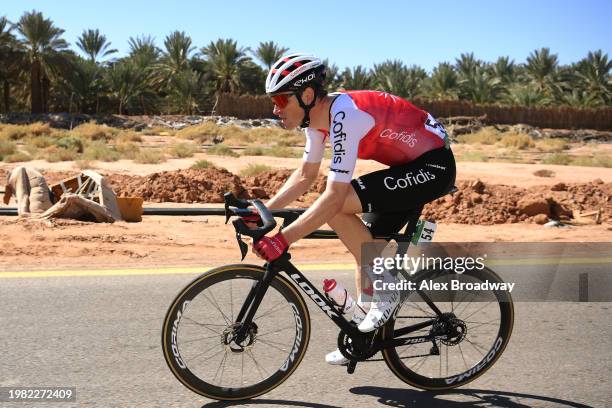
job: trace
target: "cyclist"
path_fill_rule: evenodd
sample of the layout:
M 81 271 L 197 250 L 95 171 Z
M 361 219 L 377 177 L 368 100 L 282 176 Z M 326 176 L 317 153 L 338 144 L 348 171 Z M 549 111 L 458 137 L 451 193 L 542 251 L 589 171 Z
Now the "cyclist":
M 292 244 L 327 223 L 337 234 L 357 262 L 355 281 L 359 298 L 353 321 L 361 332 L 370 332 L 381 326 L 388 320 L 398 303 L 400 295 L 395 291 L 372 292 L 372 281 L 362 274 L 362 267 L 371 272 L 370 265 L 362 265 L 362 245 L 377 242 L 372 236 L 396 233 L 406 224 L 409 210 L 442 196 L 452 188 L 455 180 L 455 161 L 449 145 L 448 136 L 442 125 L 429 114 L 401 98 L 381 91 L 345 91 L 328 94 L 325 89 L 325 66 L 318 57 L 297 53 L 285 56 L 273 64 L 266 80 L 266 92 L 274 103 L 274 114 L 280 118 L 282 126 L 288 129 L 305 128 L 306 144 L 301 165 L 267 204 L 270 209 L 284 208 L 306 192 L 317 176 L 324 153 L 325 139 L 329 138 L 332 154 L 325 192 L 299 218 L 281 232 L 269 237 L 264 237 L 252 248 L 259 256 L 269 261 L 277 259 Z M 374 160 L 390 167 L 352 179 L 357 158 Z M 348 362 L 337 349 L 325 357 L 330 364 L 343 364 Z M 377 278 L 391 283 L 395 278 L 387 271 Z M 374 296 L 366 303 L 364 294 Z M 363 214 L 363 221 L 355 214 Z

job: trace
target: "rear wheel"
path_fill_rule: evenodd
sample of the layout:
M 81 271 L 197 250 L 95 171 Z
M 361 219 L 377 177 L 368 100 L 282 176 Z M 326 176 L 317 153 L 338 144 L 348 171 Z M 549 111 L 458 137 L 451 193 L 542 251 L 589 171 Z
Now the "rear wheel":
M 210 271 L 200 276 L 180 292 L 170 307 L 164 321 L 162 332 L 162 342 L 165 359 L 173 373 L 181 383 L 196 393 L 213 399 L 226 400 L 248 399 L 265 393 L 280 385 L 298 366 L 306 352 L 310 335 L 310 317 L 303 299 L 292 284 L 278 274 L 270 285 L 251 323 L 246 329 L 246 336 L 240 340 L 235 335 L 242 326 L 234 320 L 253 285 L 262 279 L 265 270 L 261 267 L 240 264 L 221 267 Z
M 410 292 L 404 299 L 394 320 L 390 320 L 383 328 L 383 338 L 388 339 L 435 335 L 435 340 L 383 349 L 383 357 L 389 368 L 403 381 L 415 387 L 428 390 L 441 390 L 454 388 L 467 384 L 481 375 L 494 364 L 503 352 L 510 338 L 514 319 L 512 298 L 508 292 L 501 290 L 479 291 L 458 291 L 447 292 L 442 299 L 440 292 L 422 290 L 423 296 L 417 292 Z M 419 288 L 422 281 L 444 283 L 457 278 L 466 283 L 502 283 L 501 278 L 487 267 L 482 270 L 473 270 L 460 275 L 447 272 L 429 271 L 417 279 L 412 279 Z M 422 324 L 419 330 L 405 334 L 406 328 L 416 324 Z M 441 313 L 437 313 L 423 298 L 430 298 Z

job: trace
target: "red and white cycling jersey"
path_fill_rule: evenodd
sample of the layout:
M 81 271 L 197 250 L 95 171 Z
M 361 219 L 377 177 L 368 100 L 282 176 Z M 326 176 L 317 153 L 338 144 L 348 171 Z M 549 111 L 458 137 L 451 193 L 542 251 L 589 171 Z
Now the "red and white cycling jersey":
M 429 114 L 403 99 L 381 91 L 349 91 L 333 94 L 335 98 L 330 109 L 330 126 L 329 133 L 333 156 L 331 160 L 329 177 L 332 181 L 348 183 L 351 181 L 357 158 L 374 160 L 389 166 L 394 166 L 408 163 L 424 153 L 447 145 L 448 136 L 443 126 Z M 307 140 L 303 159 L 307 162 L 319 163 L 322 159 L 324 152 L 326 132 L 308 127 L 306 133 Z

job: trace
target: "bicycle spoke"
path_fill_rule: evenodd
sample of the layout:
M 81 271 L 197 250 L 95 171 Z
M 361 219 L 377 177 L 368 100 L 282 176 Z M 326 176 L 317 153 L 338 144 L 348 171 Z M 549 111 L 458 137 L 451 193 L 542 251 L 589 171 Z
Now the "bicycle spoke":
M 192 319 L 187 316 L 184 316 L 183 319 L 189 322 L 192 322 L 192 324 L 195 324 L 208 330 L 218 335 L 221 335 L 221 332 L 219 332 L 210 328 L 208 324 L 200 323 Z M 225 327 L 227 326 L 222 326 Z
M 258 339 L 259 338 L 273 334 L 277 333 L 281 331 L 287 330 L 295 327 L 295 324 L 293 324 L 286 327 L 270 332 L 260 335 L 258 335 Z
M 416 372 L 417 372 L 420 367 L 424 364 L 428 356 L 426 356 L 413 365 L 411 369 Z
M 469 323 L 470 325 L 469 327 L 472 332 L 476 329 L 482 328 L 484 326 L 489 326 L 489 325 L 497 327 L 498 325 L 498 319 L 496 318 L 497 319 L 493 319 L 489 322 L 478 322 L 466 321 L 464 320 L 465 323 Z
M 284 300 L 282 300 L 270 308 L 265 312 L 258 316 L 253 319 L 253 321 L 254 321 L 263 317 L 271 313 L 282 306 L 283 306 L 286 304 L 286 300 L 282 299 Z
M 227 358 L 227 350 L 226 350 L 222 360 L 220 364 L 216 371 L 212 381 L 214 382 L 216 379 L 219 372 L 219 371 L 224 364 Z
M 461 347 L 461 346 L 460 342 L 458 345 L 462 359 L 464 363 L 466 370 L 470 369 L 469 368 L 467 363 L 465 359 L 465 357 L 463 351 Z
M 283 349 L 271 343 L 269 343 L 263 340 L 259 339 L 260 342 L 266 344 L 266 345 L 276 349 L 283 352 L 287 352 L 288 351 L 287 349 Z
M 217 338 L 220 336 L 216 335 L 214 336 L 207 336 L 193 339 L 187 340 L 181 340 L 181 345 L 187 344 L 190 343 L 197 341 L 204 340 L 212 338 Z
M 474 349 L 475 349 L 483 356 L 485 355 L 487 350 L 482 347 L 483 346 L 478 345 L 467 338 L 467 335 L 464 339 L 470 344 L 471 344 Z M 480 350 L 484 350 L 484 354 L 482 351 Z
M 472 299 L 468 302 L 466 303 L 462 303 L 465 305 L 461 311 L 460 313 L 459 308 L 455 311 L 455 315 L 458 316 L 466 311 L 472 303 L 476 295 L 472 293 L 467 293 L 469 294 L 465 297 L 470 296 L 472 296 Z
M 269 376 L 268 372 L 266 371 L 264 367 L 261 366 L 257 361 L 252 354 L 253 353 L 249 350 L 246 351 L 246 352 L 248 356 L 252 359 L 262 379 L 263 379 L 267 378 L 263 376 L 262 371 L 263 370 Z
M 219 312 L 227 324 L 229 325 L 232 323 L 227 317 L 223 311 L 222 311 L 217 302 L 212 291 L 208 291 L 210 292 L 210 296 L 212 297 L 213 301 L 210 301 L 210 300 L 203 292 L 202 294 L 204 297 L 205 298 L 209 300 L 213 305 Z
M 190 360 L 190 362 L 194 362 L 192 361 L 194 360 L 205 354 L 209 351 L 220 345 L 216 345 L 206 350 L 205 352 L 197 354 L 197 355 Z M 223 347 L 221 350 L 209 356 L 206 356 L 206 359 L 210 359 L 221 353 L 225 351 L 225 350 Z
M 230 284 L 230 305 L 231 321 L 234 322 L 233 311 L 233 279 L 231 279 L 229 280 Z
M 470 316 L 465 317 L 466 321 L 468 319 L 475 314 L 482 310 L 486 307 L 492 303 L 494 302 L 492 301 L 487 303 L 480 308 L 478 309 L 474 312 L 469 315 Z

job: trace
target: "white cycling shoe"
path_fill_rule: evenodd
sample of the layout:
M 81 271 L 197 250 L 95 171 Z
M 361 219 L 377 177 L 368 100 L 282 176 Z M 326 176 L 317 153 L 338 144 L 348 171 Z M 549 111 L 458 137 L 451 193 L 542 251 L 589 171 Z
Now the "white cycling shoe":
M 382 290 L 380 291 L 375 291 L 373 295 L 370 309 L 365 317 L 358 327 L 360 332 L 367 333 L 379 328 L 387 322 L 392 315 L 399 303 L 400 299 L 400 294 L 398 290 Z M 396 278 L 387 271 L 384 271 L 380 278 L 384 284 L 396 283 Z
M 359 331 L 366 333 L 377 329 L 386 323 L 392 315 L 398 305 L 400 297 L 398 291 L 394 291 L 390 293 L 380 296 L 378 301 L 373 301 L 369 311 L 362 322 L 358 326 Z
M 339 349 L 337 349 L 332 352 L 328 353 L 325 357 L 325 361 L 329 364 L 334 365 L 345 365 L 349 363 L 349 359 L 343 356 Z M 366 315 L 367 305 L 361 304 L 361 296 L 357 303 L 353 317 L 351 321 L 357 325 L 361 323 Z

